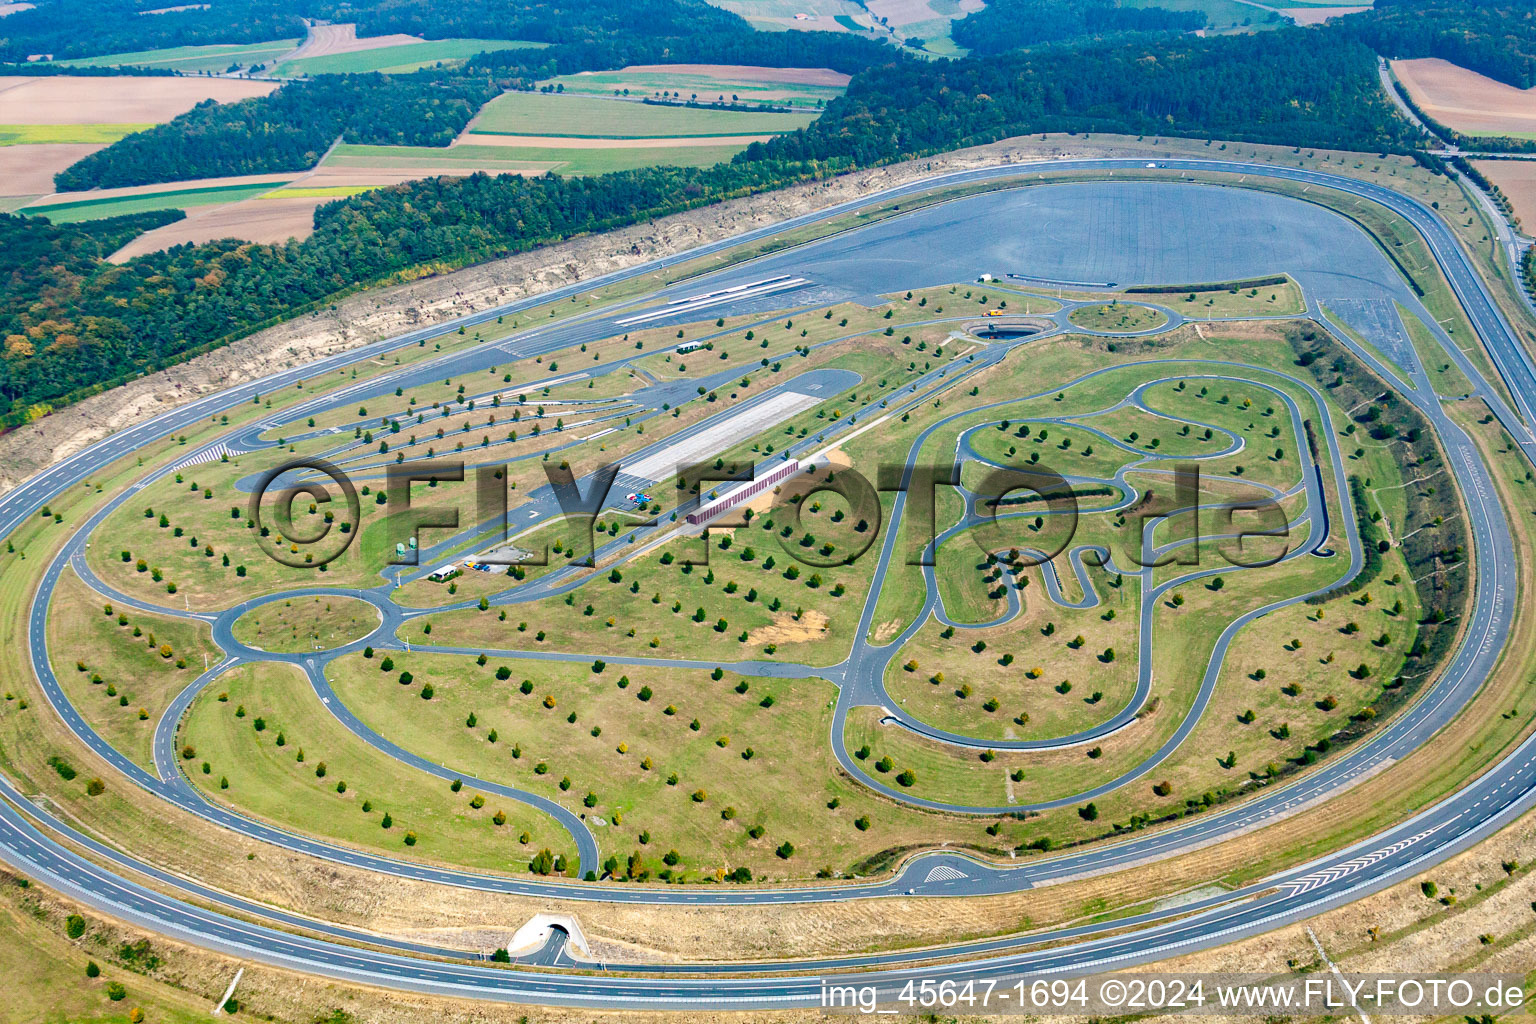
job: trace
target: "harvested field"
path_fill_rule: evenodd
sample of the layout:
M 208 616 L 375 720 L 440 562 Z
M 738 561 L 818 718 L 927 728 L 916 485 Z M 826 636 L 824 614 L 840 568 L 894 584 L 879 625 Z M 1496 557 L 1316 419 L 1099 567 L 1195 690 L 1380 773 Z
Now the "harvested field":
M 1474 161 L 1474 166 L 1499 187 L 1512 204 L 1516 216 L 1523 225 L 1536 225 L 1536 161 L 1513 160 Z
M 152 124 L 168 121 L 206 99 L 229 102 L 253 96 L 264 96 L 278 87 L 279 83 L 245 80 L 186 77 L 107 76 L 97 77 L 59 76 L 0 76 L 0 125 L 36 125 Z
M 1433 118 L 1459 132 L 1476 135 L 1531 136 L 1536 133 L 1536 89 L 1521 90 L 1437 58 L 1392 61 L 1391 68 L 1418 105 Z
M 753 142 L 770 140 L 773 135 L 707 136 L 691 136 L 656 138 L 624 139 L 572 137 L 475 134 L 461 137 L 449 150 L 466 143 L 472 146 L 577 149 L 668 149 L 678 147 L 711 146 L 746 146 Z
M 0 192 L 9 195 L 35 195 L 52 193 L 54 189 L 53 176 L 84 157 L 105 147 L 91 144 L 34 144 L 28 145 L 0 146 Z
M 278 243 L 291 238 L 305 238 L 312 232 L 314 209 L 332 198 L 319 197 L 266 198 L 259 196 L 238 202 L 190 210 L 187 218 L 140 235 L 110 257 L 113 262 L 123 262 L 133 257 L 187 242 L 200 243 L 222 238 L 236 238 L 256 242 Z

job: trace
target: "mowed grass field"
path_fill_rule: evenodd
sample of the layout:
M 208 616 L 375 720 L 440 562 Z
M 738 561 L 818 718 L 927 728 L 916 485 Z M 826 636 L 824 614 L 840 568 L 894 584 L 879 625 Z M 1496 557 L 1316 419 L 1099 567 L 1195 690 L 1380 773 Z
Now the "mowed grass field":
M 555 94 L 508 92 L 489 102 L 470 126 L 470 134 L 522 135 L 590 139 L 648 139 L 680 137 L 764 135 L 791 131 L 809 124 L 815 117 L 800 112 L 784 114 L 713 110 L 644 104 L 639 102 Z
M 272 72 L 279 77 L 310 76 L 322 74 L 379 72 L 388 73 L 407 73 L 439 63 L 456 63 L 480 53 L 512 49 L 541 47 L 548 44 L 516 40 L 496 40 L 452 38 L 299 58 L 282 62 Z
M 110 54 L 94 57 L 63 60 L 54 62 L 63 67 L 108 67 L 129 66 L 163 68 L 190 74 L 205 72 L 224 72 L 233 67 L 247 68 L 259 64 L 267 64 L 293 50 L 298 44 L 298 39 L 282 39 L 249 44 L 222 44 L 187 46 Z

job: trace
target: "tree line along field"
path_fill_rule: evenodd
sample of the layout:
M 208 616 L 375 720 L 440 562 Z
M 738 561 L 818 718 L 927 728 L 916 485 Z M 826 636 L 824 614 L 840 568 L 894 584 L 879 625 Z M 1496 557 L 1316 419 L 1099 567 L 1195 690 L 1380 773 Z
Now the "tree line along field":
M 576 148 L 564 145 L 558 136 L 538 141 L 553 145 L 484 145 L 474 140 L 495 137 L 472 134 L 461 136 L 464 141 L 448 149 L 385 146 L 341 145 L 326 159 L 325 166 L 366 171 L 401 169 L 423 176 L 439 173 L 503 173 L 535 176 L 550 172 L 579 176 L 639 170 L 660 165 L 683 167 L 708 167 L 728 159 L 745 148 L 744 142 L 715 145 L 625 145 L 620 139 L 606 145 Z
M 539 136 L 596 139 L 631 139 L 720 136 L 770 135 L 803 127 L 815 118 L 813 114 L 715 110 L 644 103 L 632 100 L 534 92 L 507 92 L 486 104 L 467 131 L 469 135 Z

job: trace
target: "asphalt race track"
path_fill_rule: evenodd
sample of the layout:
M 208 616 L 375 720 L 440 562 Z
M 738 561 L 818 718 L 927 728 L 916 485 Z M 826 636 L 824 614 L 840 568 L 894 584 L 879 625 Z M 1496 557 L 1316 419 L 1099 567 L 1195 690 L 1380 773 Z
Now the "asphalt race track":
M 1168 160 L 1169 181 L 1048 185 L 942 203 L 667 288 L 640 305 L 598 311 L 524 331 L 494 346 L 460 352 L 332 393 L 283 414 L 284 421 L 387 394 L 400 386 L 610 337 L 623 319 L 679 309 L 650 319 L 648 326 L 804 307 L 1003 271 L 1061 280 L 1176 282 L 1290 272 L 1314 299 L 1308 314 L 1326 323 L 1321 304 L 1342 314 L 1388 300 L 1420 309 L 1413 295 L 1359 229 L 1320 207 L 1259 193 L 1176 183 L 1179 171 L 1221 171 L 1325 186 L 1380 203 L 1416 226 L 1435 255 L 1514 398 L 1511 411 L 1444 335 L 1441 341 L 1525 452 L 1536 462 L 1536 443 L 1526 425 L 1536 398 L 1536 370 L 1442 221 L 1424 204 L 1375 184 L 1302 170 L 1216 161 Z M 985 977 L 1109 969 L 1221 944 L 1302 919 L 1376 891 L 1466 849 L 1536 804 L 1536 738 L 1455 795 L 1372 838 L 1254 885 L 1198 904 L 1117 921 L 1111 937 L 1095 926 L 958 944 L 942 952 L 962 962 L 907 968 L 933 950 L 769 964 L 725 965 L 700 978 L 698 964 L 570 970 L 448 962 L 413 955 L 468 956 L 299 920 L 190 883 L 81 835 L 7 785 L 0 785 L 0 860 L 108 914 L 211 950 L 331 977 L 411 990 L 533 1003 L 629 1009 L 817 1006 L 824 972 L 859 968 L 858 981 L 892 993 L 909 979 Z M 179 774 L 173 750 L 175 725 L 197 691 L 234 665 L 254 659 L 295 661 L 325 695 L 324 660 L 363 646 L 364 640 L 314 656 L 259 653 L 236 642 L 227 627 L 244 608 L 202 616 L 231 657 L 180 695 L 157 729 L 152 774 L 108 746 L 69 704 L 47 664 L 47 601 L 67 565 L 117 603 L 176 614 L 111 591 L 85 564 L 83 546 L 113 503 L 82 526 L 49 567 L 31 613 L 30 658 L 48 699 L 67 726 L 136 785 L 217 825 L 312 855 L 392 874 L 475 888 L 577 900 L 745 905 L 917 895 L 958 896 L 1015 891 L 1051 880 L 1167 856 L 1302 810 L 1420 747 L 1473 698 L 1503 650 L 1516 594 L 1510 528 L 1475 446 L 1441 410 L 1424 370 L 1410 359 L 1395 369 L 1335 331 L 1362 360 L 1386 376 L 1410 376 L 1418 387 L 1401 395 L 1432 422 L 1469 508 L 1478 578 L 1464 638 L 1440 677 L 1408 708 L 1369 738 L 1294 782 L 1149 834 L 1004 869 L 941 853 L 915 858 L 888 882 L 795 888 L 698 887 L 629 888 L 463 872 L 372 855 L 274 828 L 208 802 Z M 384 341 L 205 398 L 112 436 L 45 471 L 0 500 L 0 530 L 9 531 L 66 488 L 149 442 L 292 381 L 625 278 L 643 275 L 853 208 L 945 186 L 1071 170 L 1141 169 L 1145 162 L 1100 160 L 984 168 L 922 181 L 576 286 Z M 655 659 L 644 663 L 830 678 L 840 687 L 830 743 L 846 771 L 897 798 L 920 803 L 871 779 L 842 747 L 843 721 L 854 705 L 886 704 L 881 678 L 901 639 L 876 647 L 866 640 L 875 603 L 870 596 L 849 657 L 834 667 Z M 328 706 L 347 727 L 386 753 L 427 771 L 537 805 L 535 796 L 426 763 L 367 729 L 334 696 Z M 1024 338 L 933 369 L 912 391 L 912 403 L 929 387 L 951 387 L 1030 339 Z M 1330 527 L 1322 501 L 1307 504 L 1312 551 L 1326 539 L 1359 569 L 1359 539 L 1352 517 Z M 1147 219 L 1181 207 L 1201 210 L 1204 231 L 1177 250 L 1156 242 Z M 899 405 L 865 409 L 783 453 L 804 458 Z M 502 606 L 563 594 L 582 582 L 558 571 L 493 599 Z M 597 843 L 584 823 L 558 805 L 540 806 L 572 832 L 584 869 L 598 860 Z M 383 625 L 366 642 L 388 651 L 396 627 L 412 615 L 382 599 L 385 586 L 362 595 L 382 611 Z M 1323 430 L 1329 450 L 1301 487 L 1316 491 L 1324 474 L 1344 479 L 1335 431 Z M 1227 643 L 1261 608 L 1231 623 L 1218 642 L 1200 692 L 1208 700 Z M 1062 253 L 1073 226 L 1119 244 Z M 876 579 L 890 562 L 906 495 L 897 496 Z M 653 416 L 680 393 L 660 387 L 640 400 Z M 138 872 L 199 902 L 168 896 L 130 879 Z M 1103 730 L 1123 721 L 1147 698 L 1144 684 Z M 474 534 L 472 529 L 425 552 L 420 573 L 437 563 L 429 557 Z M 506 651 L 509 655 L 583 661 L 594 655 Z M 968 240 L 966 247 L 914 242 L 925 233 Z M 556 514 L 552 494 L 529 499 L 536 516 Z M 1180 578 L 1154 587 L 1143 574 L 1143 608 Z M 383 471 L 359 448 L 349 469 Z M 640 554 L 650 533 L 611 542 Z M 110 867 L 74 853 L 59 837 L 83 844 Z M 744 287 L 781 278 L 805 279 L 806 286 Z M 1301 225 L 1291 234 L 1277 229 L 1277 208 Z M 926 610 L 943 613 L 930 572 Z M 1184 738 L 1200 715 L 1195 711 L 1160 757 Z M 1179 373 L 1151 364 L 1149 380 Z M 232 442 L 257 447 L 255 428 Z M 959 877 L 925 880 L 940 865 Z M 956 744 L 1004 746 L 945 734 Z M 988 814 L 999 808 L 946 808 Z

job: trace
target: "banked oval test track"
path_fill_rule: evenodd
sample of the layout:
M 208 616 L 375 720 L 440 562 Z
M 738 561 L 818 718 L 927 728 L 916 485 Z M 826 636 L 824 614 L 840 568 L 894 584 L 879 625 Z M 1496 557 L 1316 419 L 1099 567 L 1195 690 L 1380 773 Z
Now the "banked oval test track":
M 1104 969 L 1149 961 L 1223 943 L 1306 918 L 1394 883 L 1473 845 L 1536 803 L 1536 740 L 1528 740 L 1462 791 L 1376 836 L 1238 891 L 1191 906 L 1119 920 L 1111 937 L 1092 926 L 922 950 L 764 964 L 625 966 L 609 972 L 544 970 L 448 962 L 411 955 L 446 951 L 363 936 L 218 894 L 95 842 L 0 782 L 0 860 L 105 913 L 211 950 L 345 980 L 418 991 L 535 1003 L 617 1008 L 741 1008 L 817 1005 L 823 972 L 860 967 L 859 981 L 893 991 L 908 979 Z M 991 868 L 948 854 L 926 854 L 888 882 L 793 889 L 708 889 L 687 894 L 720 905 L 874 898 L 904 892 L 937 863 L 963 864 L 966 879 L 920 893 L 958 896 L 1021 890 L 1046 880 L 1129 865 L 1172 854 L 1264 822 L 1337 791 L 1387 759 L 1398 760 L 1432 736 L 1472 698 L 1503 650 L 1515 593 L 1512 541 L 1490 479 L 1469 439 L 1440 410 L 1431 388 L 1404 395 L 1436 428 L 1471 512 L 1477 583 L 1465 636 L 1438 681 L 1369 741 L 1292 784 L 1155 833 L 1010 869 Z M 546 294 L 359 348 L 203 398 L 111 436 L 36 475 L 0 501 L 0 531 L 7 532 L 65 489 L 148 442 L 298 379 L 622 279 L 649 273 L 859 207 L 942 187 L 1065 171 L 1110 172 L 1144 167 L 1143 160 L 1082 160 L 986 167 L 924 180 Z M 1416 226 L 1439 262 L 1513 397 L 1512 411 L 1474 374 L 1469 374 L 1528 458 L 1536 462 L 1536 443 L 1525 426 L 1536 398 L 1536 370 L 1439 215 L 1415 199 L 1375 184 L 1311 171 L 1222 161 L 1166 160 L 1158 163 L 1175 183 L 1180 172 L 1223 172 L 1324 186 L 1380 203 Z M 667 889 L 626 889 L 471 874 L 359 854 L 354 861 L 374 869 L 468 886 L 576 900 L 679 903 L 683 894 Z M 128 768 L 47 684 L 44 625 L 49 582 L 32 609 L 29 652 L 50 700 L 75 732 L 126 772 Z M 224 812 L 226 828 L 265 828 L 261 838 L 329 858 L 351 853 Z M 795 263 L 814 243 L 662 291 L 661 297 L 700 290 L 729 275 Z M 840 684 L 839 721 L 878 658 L 850 658 L 833 677 Z M 214 810 L 183 787 L 136 769 L 135 782 L 206 817 Z M 546 326 L 516 337 L 530 339 L 518 356 L 554 351 L 575 341 Z M 258 923 L 151 889 L 124 875 L 142 871 L 166 887 L 270 924 Z M 89 848 L 106 866 L 76 854 L 55 835 Z M 359 388 L 322 396 L 321 402 L 355 402 Z M 1374 356 L 1336 332 L 1369 366 L 1384 370 Z M 576 320 L 612 332 L 599 310 Z M 71 555 L 68 544 L 48 573 L 54 581 Z M 902 966 L 937 956 L 956 958 L 944 966 Z M 318 938 L 278 929 L 278 924 L 303 927 Z M 1358 557 L 1358 538 L 1349 530 L 1352 557 Z

